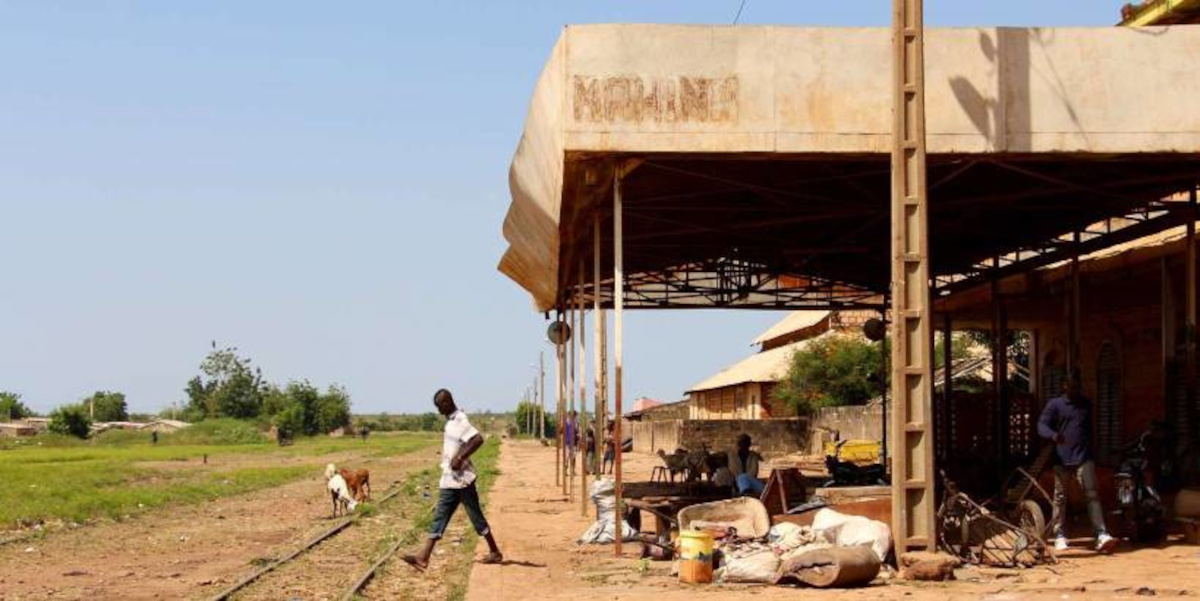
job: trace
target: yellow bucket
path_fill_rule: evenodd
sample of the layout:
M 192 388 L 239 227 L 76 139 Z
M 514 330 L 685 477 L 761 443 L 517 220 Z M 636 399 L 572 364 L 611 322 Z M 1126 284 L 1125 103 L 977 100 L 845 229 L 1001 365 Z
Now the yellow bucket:
M 714 540 L 712 535 L 707 532 L 690 530 L 681 532 L 679 538 L 680 559 L 679 578 L 680 583 L 697 584 L 711 583 L 713 579 L 713 556 Z

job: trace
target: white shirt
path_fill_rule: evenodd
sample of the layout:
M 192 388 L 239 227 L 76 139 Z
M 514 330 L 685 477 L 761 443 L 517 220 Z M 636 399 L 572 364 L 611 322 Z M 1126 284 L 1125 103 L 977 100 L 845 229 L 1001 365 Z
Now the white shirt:
M 451 470 L 451 462 L 465 444 L 480 433 L 469 422 L 466 414 L 461 409 L 456 411 L 447 418 L 444 433 L 443 453 L 441 463 L 442 475 L 438 486 L 443 489 L 462 489 L 471 485 L 476 479 L 476 473 L 469 459 L 460 471 Z

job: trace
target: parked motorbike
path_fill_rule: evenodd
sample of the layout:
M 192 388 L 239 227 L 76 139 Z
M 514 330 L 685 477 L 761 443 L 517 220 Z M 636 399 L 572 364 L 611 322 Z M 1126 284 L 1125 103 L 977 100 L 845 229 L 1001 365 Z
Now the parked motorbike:
M 1131 540 L 1139 542 L 1154 542 L 1164 539 L 1166 532 L 1165 508 L 1155 484 L 1155 468 L 1149 459 L 1151 447 L 1155 440 L 1155 433 L 1153 428 L 1141 434 L 1137 440 L 1122 449 L 1122 461 L 1114 477 L 1117 493 L 1117 503 L 1126 536 Z
M 883 464 L 873 464 L 861 466 L 853 462 L 840 460 L 841 447 L 848 441 L 844 440 L 836 444 L 834 454 L 825 456 L 825 466 L 831 478 L 823 486 L 830 487 L 882 485 L 886 483 L 886 472 Z

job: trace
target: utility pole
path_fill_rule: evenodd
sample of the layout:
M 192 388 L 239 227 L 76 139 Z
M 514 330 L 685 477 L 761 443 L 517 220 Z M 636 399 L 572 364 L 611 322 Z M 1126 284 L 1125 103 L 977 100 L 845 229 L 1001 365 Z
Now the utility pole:
M 934 512 L 935 508 L 932 412 L 931 325 L 928 242 L 928 192 L 926 182 L 926 134 L 925 111 L 923 0 L 893 0 L 893 97 L 891 239 L 892 323 L 891 334 L 892 438 L 898 450 L 892 455 L 892 527 L 897 555 L 914 549 L 934 550 L 936 544 Z

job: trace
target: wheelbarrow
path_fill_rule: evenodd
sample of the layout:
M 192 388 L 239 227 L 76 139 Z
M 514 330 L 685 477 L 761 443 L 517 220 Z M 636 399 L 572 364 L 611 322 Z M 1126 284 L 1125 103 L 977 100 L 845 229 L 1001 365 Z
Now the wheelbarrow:
M 968 562 L 999 566 L 1031 566 L 1055 558 L 1046 543 L 1048 526 L 1042 506 L 1034 497 L 1038 496 L 1052 507 L 1051 497 L 1038 483 L 1035 475 L 1043 471 L 1050 461 L 1053 447 L 1046 447 L 1028 470 L 1019 468 L 1009 475 L 1001 489 L 1000 494 L 982 503 L 976 502 L 963 492 L 942 472 L 944 487 L 943 501 L 937 512 L 938 544 L 940 548 Z
M 1050 494 L 1039 484 L 1038 478 L 1048 467 L 1053 457 L 1054 449 L 1053 445 L 1045 445 L 1028 469 L 1018 468 L 1009 475 L 1001 489 L 1000 494 L 984 503 L 985 506 L 994 508 L 998 513 L 1021 528 L 1037 534 L 1044 539 L 1052 538 L 1052 529 L 1057 520 L 1057 509 Z M 1052 514 L 1048 522 L 1043 507 L 1052 507 Z

